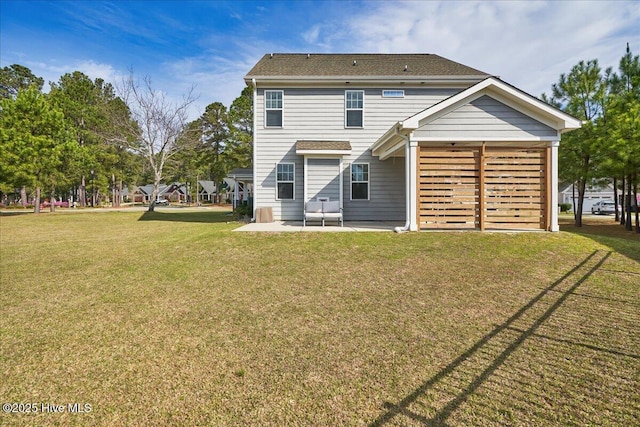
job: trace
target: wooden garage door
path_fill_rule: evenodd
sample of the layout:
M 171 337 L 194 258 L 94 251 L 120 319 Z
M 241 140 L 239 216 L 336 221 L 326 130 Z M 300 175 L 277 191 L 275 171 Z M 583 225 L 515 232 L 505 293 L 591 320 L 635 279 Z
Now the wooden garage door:
M 547 170 L 545 150 L 503 150 L 486 148 L 484 159 L 484 229 L 507 229 L 511 228 L 534 229 L 544 229 L 546 224 L 546 178 Z
M 547 200 L 548 195 L 547 180 L 548 167 L 546 149 L 514 149 L 482 148 L 464 149 L 420 147 L 419 153 L 418 183 L 419 195 L 418 212 L 420 229 L 545 229 L 548 223 Z
M 461 229 L 476 228 L 478 223 L 479 167 L 479 150 L 443 149 L 430 149 L 420 148 L 419 179 L 419 225 L 421 229 Z

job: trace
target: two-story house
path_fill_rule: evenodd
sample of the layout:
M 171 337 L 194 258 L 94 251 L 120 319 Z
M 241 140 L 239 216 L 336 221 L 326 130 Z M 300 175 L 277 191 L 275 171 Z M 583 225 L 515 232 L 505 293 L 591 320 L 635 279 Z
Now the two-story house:
M 345 220 L 396 220 L 405 222 L 404 230 L 449 228 L 460 229 L 538 229 L 558 231 L 557 156 L 561 133 L 580 127 L 580 121 L 489 74 L 432 54 L 267 54 L 245 75 L 245 81 L 253 87 L 254 115 L 254 157 L 253 161 L 254 209 L 269 207 L 275 220 L 302 220 L 305 203 L 316 199 L 340 201 Z

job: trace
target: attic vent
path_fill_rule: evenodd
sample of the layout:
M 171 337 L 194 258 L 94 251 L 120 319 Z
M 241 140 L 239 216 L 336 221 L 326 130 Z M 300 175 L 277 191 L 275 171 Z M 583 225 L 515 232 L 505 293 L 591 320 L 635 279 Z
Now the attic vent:
M 405 65 L 404 70 L 405 72 L 408 71 L 408 65 Z
M 351 65 L 356 66 L 357 64 L 356 60 L 353 60 L 353 64 Z

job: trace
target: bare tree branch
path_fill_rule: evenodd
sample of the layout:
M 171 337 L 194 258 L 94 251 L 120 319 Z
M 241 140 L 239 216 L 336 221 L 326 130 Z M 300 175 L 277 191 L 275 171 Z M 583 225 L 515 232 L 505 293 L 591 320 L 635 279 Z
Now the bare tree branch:
M 154 174 L 152 201 L 148 209 L 153 212 L 164 167 L 168 159 L 189 145 L 177 143 L 183 136 L 187 128 L 188 108 L 196 99 L 193 95 L 193 86 L 180 102 L 174 102 L 167 98 L 164 92 L 154 89 L 149 76 L 144 77 L 142 82 L 134 78 L 132 71 L 127 78 L 123 79 L 121 85 L 117 88 L 120 96 L 128 108 L 127 114 L 118 114 L 119 119 L 116 127 L 120 130 L 111 138 L 133 152 L 142 156 L 147 160 Z

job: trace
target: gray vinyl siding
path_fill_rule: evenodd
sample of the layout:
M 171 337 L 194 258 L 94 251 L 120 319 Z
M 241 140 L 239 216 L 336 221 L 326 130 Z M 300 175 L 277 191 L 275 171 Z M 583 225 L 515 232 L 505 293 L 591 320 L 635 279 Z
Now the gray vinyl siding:
M 469 138 L 482 139 L 533 138 L 548 138 L 557 136 L 556 130 L 490 97 L 485 95 L 425 125 L 414 132 L 415 139 L 424 138 L 440 138 L 447 139 L 458 138 L 462 139 Z
M 368 153 L 357 158 L 353 163 L 369 163 L 369 190 L 370 200 L 351 200 L 351 162 L 345 162 L 345 167 L 343 179 L 344 213 L 345 220 L 405 220 L 405 191 L 404 158 L 392 158 L 382 161 Z
M 349 141 L 352 147 L 351 155 L 343 156 L 343 195 L 345 220 L 405 220 L 404 158 L 393 158 L 382 161 L 371 155 L 370 146 L 394 124 L 460 91 L 460 89 L 404 88 L 405 98 L 382 98 L 382 89 L 400 89 L 393 85 L 377 88 L 348 87 L 336 88 L 285 88 L 283 100 L 283 128 L 264 128 L 264 90 L 281 89 L 274 87 L 257 89 L 255 141 L 255 192 L 254 207 L 272 207 L 275 220 L 301 220 L 303 213 L 303 157 L 295 154 L 295 143 L 299 140 L 326 140 Z M 295 200 L 281 201 L 275 199 L 275 165 L 279 162 L 295 162 Z M 364 90 L 364 127 L 360 129 L 345 129 L 344 94 L 346 90 Z M 350 166 L 352 162 L 370 163 L 370 200 L 360 200 L 350 201 L 351 186 Z
M 307 196 L 308 200 L 314 200 L 318 197 L 327 197 L 332 201 L 336 201 L 340 199 L 340 192 L 339 159 L 323 159 L 309 158 L 307 166 L 307 177 L 308 181 L 307 186 Z

